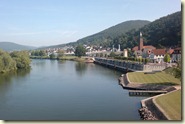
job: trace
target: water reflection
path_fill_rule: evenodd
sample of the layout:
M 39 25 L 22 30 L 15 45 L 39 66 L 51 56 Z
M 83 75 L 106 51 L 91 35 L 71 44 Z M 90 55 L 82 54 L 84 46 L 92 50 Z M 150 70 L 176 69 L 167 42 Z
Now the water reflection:
M 1 73 L 0 76 L 0 87 L 1 89 L 2 85 L 6 84 L 5 85 L 9 83 L 10 81 L 11 83 L 12 78 L 10 78 L 14 75 L 15 76 L 16 75 L 16 71 L 11 71 L 13 72 Z
M 17 70 L 17 76 L 19 77 L 23 77 L 29 74 L 31 70 L 31 68 L 29 69 L 21 69 Z
M 84 75 L 87 69 L 87 64 L 82 62 L 77 62 L 75 65 L 75 69 L 78 75 L 79 74 L 80 76 Z
M 0 88 L 3 88 L 5 86 L 6 87 L 11 81 L 12 83 L 12 79 L 16 78 L 19 79 L 17 78 L 22 78 L 29 74 L 31 69 L 18 69 L 20 70 L 5 73 L 4 74 L 0 74 Z
M 137 110 L 140 108 L 140 101 L 143 97 L 129 97 L 127 90 L 122 89 L 117 83 L 119 72 L 114 72 L 113 70 L 91 63 L 81 63 L 72 61 L 42 60 L 32 60 L 32 70 L 20 70 L 16 72 L 2 75 L 0 75 L 0 118 L 4 120 L 60 120 L 62 121 L 67 120 L 71 121 L 86 120 L 90 121 L 92 120 L 96 121 L 107 120 L 139 120 L 140 118 Z
M 58 60 L 58 64 L 62 64 L 66 63 L 66 60 Z
M 32 60 L 31 65 L 34 66 L 40 67 L 41 65 L 43 67 L 46 63 L 47 59 L 46 61 L 41 60 L 37 59 L 39 60 L 35 59 L 37 60 Z

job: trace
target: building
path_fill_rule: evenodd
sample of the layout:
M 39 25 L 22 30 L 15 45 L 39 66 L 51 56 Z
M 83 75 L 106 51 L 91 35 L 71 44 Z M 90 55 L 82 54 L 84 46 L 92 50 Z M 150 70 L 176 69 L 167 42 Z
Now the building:
M 180 48 L 176 48 L 175 51 L 172 49 L 156 49 L 154 46 L 150 45 L 144 46 L 143 41 L 142 33 L 140 31 L 140 39 L 138 44 L 140 45 L 134 47 L 133 49 L 132 47 L 132 51 L 136 54 L 134 55 L 138 58 L 139 57 L 144 58 L 148 58 L 154 62 L 155 63 L 162 63 L 164 60 L 165 53 L 166 55 L 167 53 L 170 54 L 170 55 L 172 59 L 172 61 L 179 61 L 181 58 L 181 52 Z
M 172 62 L 176 62 L 181 60 L 181 48 L 179 47 L 180 48 L 175 48 L 172 54 Z
M 164 59 L 165 53 L 166 55 L 166 50 L 164 49 L 154 49 L 156 50 L 152 50 L 150 55 L 149 56 L 150 60 L 153 60 L 154 63 L 162 63 Z
M 172 49 L 154 49 L 156 50 L 152 50 L 150 55 L 149 56 L 150 59 L 153 60 L 154 63 L 160 63 L 164 62 L 164 58 L 167 53 L 171 56 L 174 50 Z
M 128 57 L 128 50 L 126 49 L 124 49 L 123 54 L 124 57 Z
M 152 50 L 157 49 L 153 46 L 152 45 L 148 45 L 144 46 L 143 41 L 142 33 L 140 31 L 140 39 L 138 45 L 139 43 L 139 45 L 132 48 L 132 50 L 138 59 L 138 57 L 144 58 L 147 58 L 150 54 Z

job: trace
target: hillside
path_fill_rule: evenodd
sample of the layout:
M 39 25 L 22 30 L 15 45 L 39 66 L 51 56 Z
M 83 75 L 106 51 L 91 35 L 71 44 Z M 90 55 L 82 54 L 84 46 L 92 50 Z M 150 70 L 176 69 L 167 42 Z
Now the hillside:
M 153 45 L 157 47 L 168 47 L 177 46 L 181 46 L 181 37 L 182 17 L 181 12 L 176 12 L 176 13 L 163 17 L 146 26 L 142 28 L 141 29 L 142 33 L 143 31 L 144 36 L 146 39 L 145 43 Z
M 147 25 L 146 25 L 138 30 L 133 30 L 128 32 L 113 39 L 112 40 L 110 43 L 116 45 L 121 44 L 121 48 L 128 48 L 126 47 L 132 48 L 136 45 L 138 45 L 140 31 L 142 32 L 144 40 L 144 45 L 152 45 L 158 48 L 170 47 L 174 48 L 173 47 L 181 46 L 181 33 L 182 19 L 181 12 L 177 12 L 163 17 L 154 21 Z
M 100 43 L 105 42 L 106 42 L 110 40 L 111 39 L 118 37 L 118 36 L 123 34 L 127 32 L 132 29 L 138 29 L 144 26 L 145 25 L 149 24 L 151 22 L 144 20 L 133 20 L 129 21 L 126 21 L 111 27 L 100 32 L 84 38 L 80 39 L 75 42 L 71 42 L 66 44 L 62 44 L 50 46 L 42 47 L 38 49 L 42 49 L 51 48 L 63 47 L 67 45 L 74 46 L 76 46 L 78 44 L 90 44 L 103 45 Z
M 37 48 L 35 47 L 30 46 L 20 45 L 15 43 L 9 42 L 0 42 L 0 49 L 7 51 L 11 51 L 20 50 L 29 50 Z
M 81 44 L 85 43 L 86 44 L 99 44 L 101 42 L 106 42 L 110 39 L 116 38 L 116 37 L 125 33 L 133 29 L 138 29 L 150 23 L 149 21 L 141 20 L 133 20 L 129 21 L 126 21 L 111 27 L 100 32 L 95 34 L 78 40 L 77 43 Z

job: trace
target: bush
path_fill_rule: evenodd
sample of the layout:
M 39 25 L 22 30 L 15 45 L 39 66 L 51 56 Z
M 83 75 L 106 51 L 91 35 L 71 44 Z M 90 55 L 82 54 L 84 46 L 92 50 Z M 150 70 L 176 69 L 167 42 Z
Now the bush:
M 111 57 L 115 57 L 115 53 L 113 52 L 111 52 L 109 56 Z
M 16 62 L 17 69 L 18 68 L 20 69 L 25 68 L 30 68 L 30 61 L 28 52 L 24 51 L 17 51 L 10 53 L 10 55 Z
M 5 52 L 0 50 L 0 72 L 3 73 L 10 71 L 17 70 L 15 69 L 29 68 L 30 66 L 30 61 L 28 52 L 24 51 L 15 51 L 9 54 L 10 53 Z

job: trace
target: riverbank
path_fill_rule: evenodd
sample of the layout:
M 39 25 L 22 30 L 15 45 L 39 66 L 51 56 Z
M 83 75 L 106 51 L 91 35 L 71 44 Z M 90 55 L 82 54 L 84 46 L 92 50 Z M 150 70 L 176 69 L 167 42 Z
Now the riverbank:
M 141 101 L 141 108 L 138 110 L 140 114 L 141 118 L 141 119 L 146 120 L 174 120 L 169 118 L 171 117 L 168 117 L 168 113 L 166 113 L 156 101 L 156 98 L 163 96 L 176 91 L 180 89 L 181 87 L 182 86 L 175 87 L 177 86 L 169 85 L 154 85 L 146 83 L 147 84 L 136 83 L 132 83 L 128 77 L 128 73 L 124 75 L 122 75 L 119 79 L 119 83 L 124 89 L 146 91 L 152 91 L 156 90 L 160 91 L 167 91 L 167 93 L 166 94 L 162 94 L 151 97 L 148 98 Z M 179 120 L 178 118 L 177 120 Z
M 58 57 L 52 58 L 51 58 L 47 56 L 30 56 L 31 59 L 46 59 L 53 60 L 57 60 L 64 61 L 62 60 L 74 61 L 81 62 L 85 62 L 85 57 L 81 57 L 71 56 L 65 56 L 57 58 Z

